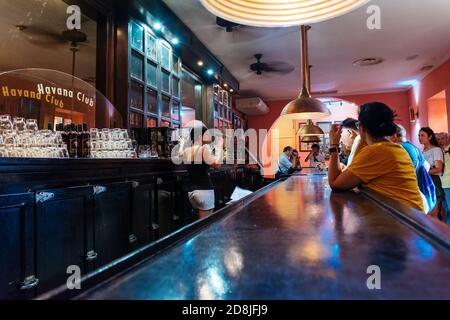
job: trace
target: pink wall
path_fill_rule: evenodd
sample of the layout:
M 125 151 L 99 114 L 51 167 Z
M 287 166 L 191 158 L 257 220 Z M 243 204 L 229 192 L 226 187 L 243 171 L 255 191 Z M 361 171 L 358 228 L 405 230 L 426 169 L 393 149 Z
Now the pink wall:
M 447 114 L 450 114 L 450 59 L 449 59 L 421 81 L 413 88 L 409 91 L 410 103 L 419 113 L 419 118 L 413 125 L 412 141 L 417 144 L 419 144 L 417 135 L 421 127 L 429 126 L 429 112 L 436 112 L 432 109 L 428 110 L 428 99 L 444 90 L 446 91 L 446 96 Z M 450 119 L 448 116 L 447 121 L 447 127 L 450 127 Z
M 403 91 L 401 92 L 370 94 L 359 95 L 341 96 L 337 98 L 359 105 L 370 102 L 377 101 L 385 103 L 393 109 L 398 116 L 397 120 L 401 124 L 409 131 L 410 130 L 409 113 L 408 109 L 410 105 L 408 91 Z M 279 116 L 283 108 L 289 101 L 287 100 L 280 100 L 276 101 L 267 101 L 266 103 L 270 110 L 268 114 L 259 116 L 249 116 L 248 121 L 249 128 L 260 129 L 270 129 L 270 128 Z M 343 121 L 347 116 L 338 112 L 332 119 L 327 118 L 327 121 Z

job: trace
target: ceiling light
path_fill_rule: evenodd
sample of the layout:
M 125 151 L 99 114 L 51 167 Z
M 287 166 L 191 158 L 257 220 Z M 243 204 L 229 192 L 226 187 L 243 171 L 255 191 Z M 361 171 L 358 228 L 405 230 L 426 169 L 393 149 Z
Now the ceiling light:
M 381 58 L 375 58 L 371 57 L 369 58 L 365 58 L 359 59 L 353 62 L 353 65 L 356 66 L 362 66 L 362 67 L 366 66 L 370 66 L 377 65 L 383 62 L 384 60 Z
M 157 30 L 161 30 L 162 28 L 162 27 L 161 23 L 157 22 L 153 25 L 153 29 Z
M 332 0 L 328 1 L 306 0 L 279 0 L 275 1 L 271 0 L 200 0 L 204 7 L 216 16 L 220 17 L 229 21 L 249 26 L 266 27 L 286 27 L 295 26 L 323 21 L 345 14 L 369 2 L 371 0 Z
M 204 62 L 200 60 L 200 61 L 197 62 L 197 65 L 200 66 L 200 67 L 204 65 Z
M 318 99 L 312 98 L 310 92 L 311 92 L 310 71 L 308 60 L 308 44 L 307 31 L 311 28 L 308 26 L 301 26 L 302 42 L 301 54 L 302 58 L 302 78 L 303 86 L 298 98 L 288 103 L 282 110 L 281 115 L 286 119 L 315 119 L 330 116 L 331 114 L 329 110 L 323 102 Z
M 230 92 L 233 93 L 235 91 L 232 89 L 230 89 Z
M 207 72 L 208 75 L 213 75 L 214 73 L 215 72 L 211 69 L 208 69 Z
M 228 84 L 225 83 L 224 86 L 226 88 L 228 88 Z
M 433 69 L 434 67 L 434 65 L 427 65 L 423 67 L 422 66 L 421 71 L 429 71 Z
M 324 131 L 319 127 L 313 124 L 314 123 L 310 120 L 308 120 L 306 125 L 303 126 L 298 130 L 297 135 L 300 136 L 304 137 L 307 136 L 311 137 L 314 136 L 324 135 Z
M 179 44 L 179 39 L 175 37 L 175 39 L 174 37 L 171 41 L 171 43 L 175 45 Z
M 420 56 L 417 54 L 409 56 L 405 59 L 408 61 L 411 61 L 416 59 Z

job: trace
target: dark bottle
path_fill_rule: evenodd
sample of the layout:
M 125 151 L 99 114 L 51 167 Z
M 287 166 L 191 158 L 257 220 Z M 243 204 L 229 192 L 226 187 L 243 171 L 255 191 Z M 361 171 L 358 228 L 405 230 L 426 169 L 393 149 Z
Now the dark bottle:
M 72 124 L 68 126 L 69 128 L 68 135 L 69 135 L 68 139 L 69 141 L 69 145 L 68 150 L 70 158 L 77 158 L 78 154 L 78 134 L 76 130 L 76 125 L 74 124 Z
M 78 148 L 77 152 L 78 158 L 85 158 L 89 157 L 90 153 L 90 144 L 89 146 L 90 140 L 90 135 L 88 131 L 87 130 L 87 124 L 82 124 L 84 125 L 79 124 L 81 125 L 77 125 L 78 141 Z
M 90 134 L 88 130 L 88 126 L 87 124 L 83 124 L 82 128 L 83 128 L 82 138 L 83 150 L 83 157 L 86 158 L 90 157 Z
M 53 131 L 53 127 L 54 129 L 53 125 L 54 124 L 48 123 L 48 130 Z
M 59 126 L 60 129 L 63 142 L 66 144 L 67 148 L 68 152 L 70 148 L 69 134 L 70 130 L 70 129 L 69 125 L 60 124 Z

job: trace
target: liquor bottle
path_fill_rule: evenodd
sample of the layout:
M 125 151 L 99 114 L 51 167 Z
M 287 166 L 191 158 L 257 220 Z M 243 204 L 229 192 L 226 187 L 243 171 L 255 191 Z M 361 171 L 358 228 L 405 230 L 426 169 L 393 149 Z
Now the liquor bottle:
M 66 144 L 68 152 L 69 152 L 69 157 L 70 157 L 70 153 L 69 151 L 70 149 L 70 144 L 69 135 L 70 129 L 69 125 L 60 124 L 60 127 L 62 139 L 65 144 Z
M 90 155 L 90 134 L 88 130 L 87 124 L 83 124 L 78 126 L 78 130 L 79 134 L 78 139 L 78 157 L 81 158 L 88 158 Z
M 69 124 L 69 130 L 68 134 L 69 136 L 68 141 L 69 139 L 69 145 L 70 145 L 68 149 L 70 158 L 77 158 L 78 154 L 78 134 L 76 130 L 76 126 L 75 124 L 71 124 L 70 126 Z
M 79 158 L 83 158 L 83 153 L 82 136 L 83 128 L 81 124 L 77 124 L 79 125 L 76 125 L 77 139 L 77 157 Z

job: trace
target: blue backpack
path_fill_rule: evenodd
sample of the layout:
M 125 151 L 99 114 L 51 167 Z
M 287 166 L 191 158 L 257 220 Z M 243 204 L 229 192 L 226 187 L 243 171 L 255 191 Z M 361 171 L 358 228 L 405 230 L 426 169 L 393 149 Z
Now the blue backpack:
M 419 161 L 417 163 L 416 172 L 419 188 L 422 193 L 425 197 L 427 201 L 430 211 L 436 206 L 437 202 L 436 192 L 436 188 L 430 175 L 424 166 L 425 160 L 423 156 L 417 148 L 418 156 Z

